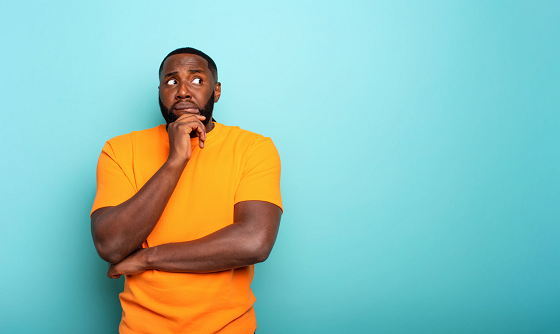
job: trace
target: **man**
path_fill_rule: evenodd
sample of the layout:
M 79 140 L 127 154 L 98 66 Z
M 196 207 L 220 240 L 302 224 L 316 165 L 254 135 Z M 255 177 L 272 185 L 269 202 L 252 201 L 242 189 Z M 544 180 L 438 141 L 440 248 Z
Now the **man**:
M 203 52 L 190 48 L 183 48 L 174 51 L 165 57 L 160 67 L 159 97 L 161 110 L 167 124 L 113 138 L 106 143 L 99 158 L 97 174 L 97 192 L 91 214 L 92 234 L 96 249 L 101 258 L 110 263 L 108 276 L 115 279 L 125 274 L 125 287 L 120 296 L 123 312 L 119 333 L 253 333 L 257 327 L 253 306 L 255 299 L 250 288 L 255 263 L 266 260 L 275 242 L 282 212 L 279 184 L 280 176 L 280 159 L 271 139 L 234 127 L 226 126 L 212 121 L 213 105 L 220 99 L 221 89 L 214 61 Z

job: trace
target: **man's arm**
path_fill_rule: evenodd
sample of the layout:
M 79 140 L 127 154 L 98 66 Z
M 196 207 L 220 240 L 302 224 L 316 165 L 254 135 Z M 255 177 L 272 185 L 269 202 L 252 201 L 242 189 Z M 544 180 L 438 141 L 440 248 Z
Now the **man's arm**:
M 244 201 L 236 204 L 234 208 L 234 223 L 202 238 L 191 241 L 165 244 L 153 247 L 138 250 L 119 263 L 111 266 L 107 274 L 111 278 L 117 278 L 123 274 L 128 275 L 137 274 L 149 269 L 173 272 L 212 272 L 226 270 L 245 266 L 265 261 L 270 253 L 275 242 L 278 231 L 282 210 L 277 206 L 271 203 L 262 201 Z
M 100 257 L 110 263 L 117 263 L 139 248 L 154 228 L 175 188 L 178 181 L 192 153 L 190 138 L 190 132 L 196 132 L 200 140 L 200 147 L 203 148 L 206 137 L 206 129 L 201 122 L 206 117 L 197 115 L 188 115 L 184 114 L 168 126 L 170 149 L 168 160 L 132 198 L 117 206 L 100 208 L 91 215 L 91 227 L 94 244 Z

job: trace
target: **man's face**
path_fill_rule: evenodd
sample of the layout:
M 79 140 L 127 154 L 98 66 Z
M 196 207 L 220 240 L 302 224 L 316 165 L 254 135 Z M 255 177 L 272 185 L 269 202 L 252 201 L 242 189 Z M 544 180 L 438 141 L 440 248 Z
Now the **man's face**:
M 165 119 L 168 124 L 175 121 L 179 117 L 184 114 L 199 114 L 206 117 L 202 124 L 208 125 L 212 117 L 213 104 L 218 101 L 221 91 L 220 83 L 217 83 L 208 67 L 207 61 L 198 55 L 186 54 L 178 54 L 169 57 L 165 60 L 160 77 L 159 96 L 160 108 Z

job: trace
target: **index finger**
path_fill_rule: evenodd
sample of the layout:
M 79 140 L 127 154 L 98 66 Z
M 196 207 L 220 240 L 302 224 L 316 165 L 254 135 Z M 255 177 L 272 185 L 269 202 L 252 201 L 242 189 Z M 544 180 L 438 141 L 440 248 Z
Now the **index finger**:
M 178 117 L 178 119 L 174 122 L 181 121 L 182 121 L 186 119 L 187 118 L 194 117 L 201 121 L 205 120 L 206 118 L 205 116 L 198 114 L 193 114 L 185 113 Z

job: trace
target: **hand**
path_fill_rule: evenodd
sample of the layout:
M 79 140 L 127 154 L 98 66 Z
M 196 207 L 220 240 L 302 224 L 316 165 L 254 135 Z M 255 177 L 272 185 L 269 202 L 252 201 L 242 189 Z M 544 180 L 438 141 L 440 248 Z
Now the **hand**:
M 196 132 L 196 134 L 199 138 L 199 144 L 200 148 L 204 148 L 204 142 L 206 138 L 206 128 L 202 122 L 205 118 L 203 115 L 183 114 L 174 122 L 168 125 L 168 132 L 170 147 L 170 151 L 168 160 L 174 161 L 178 161 L 186 164 L 192 155 L 191 142 L 191 133 Z
M 108 269 L 107 276 L 112 279 L 118 279 L 122 275 L 133 275 L 141 273 L 147 270 L 146 262 L 144 255 L 144 249 L 139 249 L 132 253 L 127 257 L 120 262 L 116 264 L 110 264 Z

